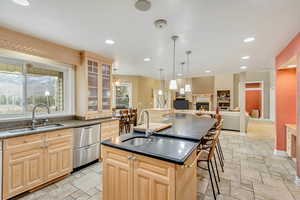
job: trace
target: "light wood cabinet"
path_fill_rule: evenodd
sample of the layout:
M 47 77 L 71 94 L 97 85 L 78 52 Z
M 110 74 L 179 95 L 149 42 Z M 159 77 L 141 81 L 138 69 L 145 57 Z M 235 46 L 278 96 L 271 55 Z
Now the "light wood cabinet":
M 119 136 L 120 132 L 119 125 L 119 120 L 115 120 L 111 121 L 103 122 L 101 124 L 101 137 L 100 135 L 101 141 L 103 141 L 109 139 L 113 139 L 115 137 Z M 103 153 L 102 144 L 101 146 L 101 150 L 100 159 L 104 158 L 103 157 Z
M 103 198 L 108 200 L 132 200 L 133 196 L 133 164 L 128 158 L 131 154 L 125 151 L 115 151 L 109 148 L 104 150 L 105 158 L 103 165 L 103 170 L 108 173 L 103 173 L 103 182 L 105 183 L 103 186 Z
M 112 81 L 112 64 L 113 60 L 106 58 L 96 54 L 84 51 L 85 52 L 81 52 L 81 65 L 76 68 L 76 95 L 77 93 L 76 102 L 76 115 L 86 120 L 107 117 L 112 117 L 112 107 L 111 109 L 112 100 L 111 96 L 112 92 L 112 87 L 111 89 Z
M 69 173 L 72 171 L 73 149 L 73 140 L 72 129 L 66 129 L 57 131 L 31 135 L 5 139 L 3 142 L 4 146 L 3 153 L 3 199 L 7 199 L 36 187 L 54 179 Z
M 192 154 L 183 166 L 178 165 L 168 162 L 136 154 L 110 147 L 104 145 L 103 150 L 103 175 L 104 173 L 103 182 L 103 200 L 110 200 L 122 199 L 131 200 L 181 200 L 183 199 L 196 200 L 197 194 L 196 189 L 197 185 L 196 166 L 195 162 L 196 156 L 196 152 L 192 153 Z M 123 193 L 120 199 L 116 191 Z
M 46 143 L 47 147 L 45 157 L 45 165 L 46 163 L 45 169 L 46 177 L 47 181 L 49 181 L 71 172 L 73 168 L 73 136 L 73 132 L 72 128 L 67 130 L 63 130 L 52 132 L 46 133 Z

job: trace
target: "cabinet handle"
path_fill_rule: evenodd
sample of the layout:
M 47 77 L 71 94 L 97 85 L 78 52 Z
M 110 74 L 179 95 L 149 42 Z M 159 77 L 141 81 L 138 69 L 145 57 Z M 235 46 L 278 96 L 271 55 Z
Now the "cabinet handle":
M 193 168 L 196 163 L 197 165 L 197 162 L 200 156 L 201 152 L 199 152 L 194 161 L 190 164 L 189 165 L 185 164 L 180 167 L 182 168 Z

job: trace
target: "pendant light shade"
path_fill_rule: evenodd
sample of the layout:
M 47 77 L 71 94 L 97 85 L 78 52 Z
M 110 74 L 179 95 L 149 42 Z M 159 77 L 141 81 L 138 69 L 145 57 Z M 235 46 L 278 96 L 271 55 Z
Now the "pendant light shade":
M 158 95 L 162 96 L 163 95 L 163 91 L 161 90 L 162 89 L 158 90 Z
M 185 93 L 185 88 L 180 88 L 180 92 L 179 90 L 180 95 L 184 95 Z
M 186 85 L 185 83 L 185 92 L 191 92 L 191 85 L 187 83 Z
M 170 82 L 169 89 L 173 90 L 177 90 L 178 89 L 177 86 L 177 81 L 175 80 L 171 80 Z
M 190 54 L 193 52 L 189 51 L 186 51 L 187 59 L 187 72 L 186 77 L 187 75 L 187 80 L 185 86 L 185 92 L 192 92 L 192 88 L 190 82 L 188 78 L 189 74 L 190 60 Z
M 169 89 L 172 90 L 177 90 L 177 82 L 175 76 L 175 52 L 176 54 L 175 49 L 176 45 L 176 41 L 178 38 L 178 36 L 174 35 L 173 37 L 172 35 L 172 39 L 174 42 L 173 57 L 173 77 L 171 81 L 170 82 Z

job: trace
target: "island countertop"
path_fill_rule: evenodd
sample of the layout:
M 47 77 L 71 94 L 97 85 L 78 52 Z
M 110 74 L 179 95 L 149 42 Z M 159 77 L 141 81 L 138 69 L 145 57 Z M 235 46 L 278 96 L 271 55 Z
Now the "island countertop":
M 178 164 L 182 165 L 187 159 L 190 155 L 197 147 L 200 141 L 207 133 L 207 131 L 213 127 L 216 121 L 215 119 L 207 118 L 200 118 L 192 114 L 184 114 L 174 113 L 166 115 L 166 123 L 171 123 L 174 125 L 172 127 L 154 134 L 148 142 L 140 146 L 136 146 L 130 145 L 130 139 L 137 137 L 143 137 L 143 134 L 136 132 L 130 134 L 126 134 L 116 138 L 103 141 L 101 144 L 112 147 L 131 152 L 140 154 L 159 159 Z

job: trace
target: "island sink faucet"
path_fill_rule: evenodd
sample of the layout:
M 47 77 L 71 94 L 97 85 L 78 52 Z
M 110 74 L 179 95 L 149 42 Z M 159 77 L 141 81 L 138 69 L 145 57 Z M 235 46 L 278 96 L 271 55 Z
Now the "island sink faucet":
M 37 121 L 35 116 L 36 114 L 36 109 L 39 107 L 46 107 L 49 115 L 50 113 L 50 109 L 48 105 L 44 104 L 40 103 L 42 104 L 38 104 L 34 106 L 32 113 L 32 127 L 30 128 L 35 129 L 36 127 L 36 125 Z M 46 119 L 45 118 L 44 123 L 48 122 L 48 119 Z
M 146 127 L 145 136 L 148 137 L 149 137 L 154 133 L 149 127 L 150 122 L 149 124 L 150 121 L 149 112 L 150 111 L 144 110 L 142 112 L 141 110 L 140 119 L 139 121 L 141 121 L 142 118 L 143 120 L 145 116 L 144 116 L 146 113 Z

